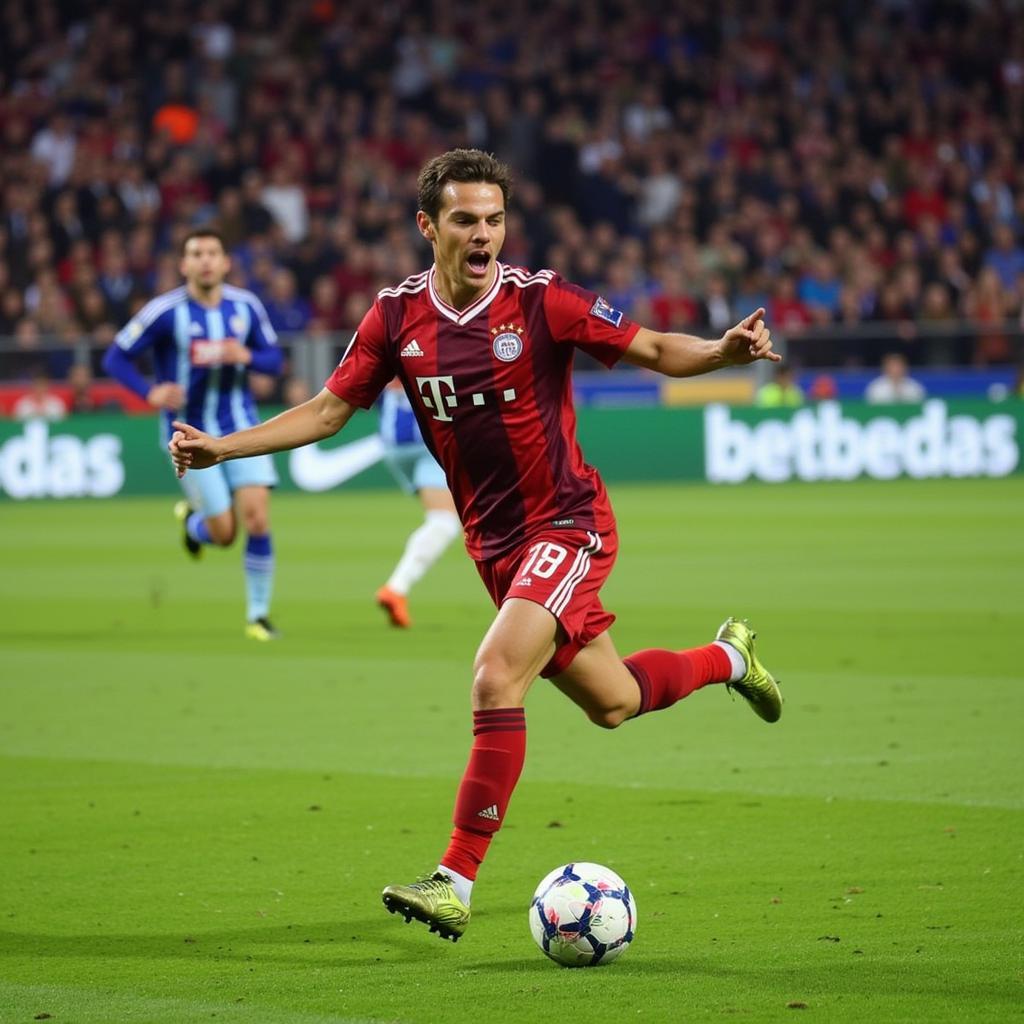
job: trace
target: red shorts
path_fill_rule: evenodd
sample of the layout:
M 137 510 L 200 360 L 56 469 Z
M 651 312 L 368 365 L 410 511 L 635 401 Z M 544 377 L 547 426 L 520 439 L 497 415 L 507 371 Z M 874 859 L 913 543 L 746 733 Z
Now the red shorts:
M 477 568 L 495 604 L 499 607 L 510 597 L 527 599 L 543 606 L 557 619 L 567 637 L 541 672 L 542 677 L 549 678 L 565 670 L 579 651 L 592 640 L 610 627 L 616 617 L 602 606 L 598 593 L 610 572 L 617 553 L 617 534 L 577 530 L 550 530 L 536 535 L 520 546 L 496 558 L 476 562 Z

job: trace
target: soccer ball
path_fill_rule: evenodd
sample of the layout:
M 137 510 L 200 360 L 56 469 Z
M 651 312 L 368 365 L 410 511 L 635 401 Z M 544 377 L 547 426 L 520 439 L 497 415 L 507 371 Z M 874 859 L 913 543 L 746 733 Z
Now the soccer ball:
M 542 879 L 534 894 L 529 911 L 529 922 L 534 941 L 547 956 L 563 966 L 580 967 L 604 965 L 619 957 L 633 941 L 637 920 L 636 903 L 627 885 L 616 873 L 601 865 L 576 861 L 557 868 Z

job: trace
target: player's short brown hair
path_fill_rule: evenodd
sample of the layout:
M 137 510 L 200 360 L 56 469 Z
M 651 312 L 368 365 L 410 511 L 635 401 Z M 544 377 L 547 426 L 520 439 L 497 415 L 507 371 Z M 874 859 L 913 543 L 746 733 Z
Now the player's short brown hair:
M 219 242 L 223 251 L 227 254 L 227 248 L 224 237 L 217 228 L 210 226 L 201 226 L 190 229 L 181 240 L 181 254 L 184 255 L 188 242 L 194 239 L 201 238 L 214 238 Z
M 442 191 L 447 182 L 477 182 L 497 185 L 502 191 L 504 202 L 507 207 L 512 191 L 512 178 L 508 167 L 491 154 L 475 149 L 453 149 L 430 160 L 420 171 L 417 184 L 419 208 L 433 221 L 437 219 L 442 203 Z

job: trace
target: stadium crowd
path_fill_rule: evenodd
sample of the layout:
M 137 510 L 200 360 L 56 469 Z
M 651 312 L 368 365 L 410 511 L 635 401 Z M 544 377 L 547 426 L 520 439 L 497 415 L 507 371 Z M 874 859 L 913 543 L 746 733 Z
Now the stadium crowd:
M 100 347 L 146 298 L 179 284 L 177 243 L 191 225 L 216 222 L 235 260 L 232 281 L 258 293 L 278 330 L 329 333 L 353 327 L 378 289 L 422 269 L 428 256 L 414 225 L 416 171 L 425 158 L 456 144 L 491 150 L 511 165 L 518 179 L 504 260 L 553 268 L 603 294 L 612 305 L 658 329 L 719 330 L 762 303 L 779 335 L 898 321 L 899 348 L 912 362 L 995 364 L 1012 361 L 1024 309 L 1024 27 L 1013 2 L 726 0 L 716 5 L 555 0 L 438 0 L 428 9 L 412 0 L 285 3 L 175 0 L 152 8 L 95 0 L 5 3 L 0 34 L 0 328 L 28 358 L 45 334 L 72 341 L 86 334 Z M 890 331 L 879 349 L 862 337 L 843 346 L 843 359 L 872 363 L 894 344 Z M 920 325 L 951 326 L 937 338 Z M 71 358 L 50 367 L 65 374 Z

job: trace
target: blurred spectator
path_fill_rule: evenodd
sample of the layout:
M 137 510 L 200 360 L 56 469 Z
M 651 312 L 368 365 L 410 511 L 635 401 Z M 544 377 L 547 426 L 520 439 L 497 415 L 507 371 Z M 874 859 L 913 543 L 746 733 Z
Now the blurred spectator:
M 295 243 L 305 238 L 308 227 L 308 209 L 304 192 L 297 179 L 297 172 L 294 161 L 282 161 L 274 166 L 271 172 L 269 183 L 261 190 L 260 197 L 263 207 L 268 210 L 282 231 L 286 242 Z
M 724 277 L 716 274 L 709 279 L 703 299 L 702 324 L 713 332 L 722 333 L 734 323 L 735 319 L 729 300 L 726 281 Z
M 263 236 L 269 232 L 274 223 L 274 218 L 263 202 L 263 177 L 257 169 L 248 169 L 242 177 L 242 224 L 246 236 Z
M 210 2 L 201 4 L 198 21 L 192 31 L 199 44 L 199 50 L 203 56 L 213 61 L 221 62 L 227 60 L 234 53 L 234 29 L 223 20 L 221 10 L 217 4 Z
M 834 261 L 828 253 L 821 252 L 816 255 L 811 266 L 798 283 L 797 294 L 800 301 L 810 313 L 811 317 L 821 323 L 829 322 L 838 310 L 842 284 L 836 272 Z
M 4 353 L 3 364 L 5 378 L 29 378 L 38 372 L 45 363 L 45 356 L 42 351 L 42 340 L 39 325 L 31 316 L 23 316 L 13 327 L 14 352 Z
M 336 281 L 332 276 L 325 274 L 316 278 L 312 286 L 311 319 L 316 321 L 318 327 L 323 330 L 332 331 L 339 330 L 344 326 L 343 313 Z
M 0 294 L 0 335 L 12 335 L 17 324 L 22 318 L 25 312 L 21 289 L 14 287 L 6 287 Z
M 808 397 L 813 401 L 830 401 L 838 398 L 838 385 L 832 374 L 820 373 L 814 377 L 808 390 Z
M 50 236 L 54 246 L 56 260 L 61 260 L 67 257 L 73 245 L 77 242 L 90 243 L 87 236 L 88 228 L 80 213 L 78 197 L 73 190 L 68 189 L 58 192 L 53 202 L 50 224 Z
M 927 160 L 922 160 L 917 173 L 911 176 L 911 183 L 904 194 L 903 205 L 903 213 L 906 223 L 913 229 L 920 227 L 926 218 L 932 218 L 938 223 L 943 223 L 947 215 L 947 200 L 940 187 L 940 170 L 931 161 L 932 155 L 929 151 Z M 923 122 L 919 116 L 918 122 L 919 128 Z M 930 150 L 930 140 L 925 145 Z M 927 115 L 922 120 L 927 124 Z
M 137 222 L 152 220 L 159 212 L 161 200 L 160 191 L 154 182 L 145 177 L 145 169 L 139 162 L 127 161 L 120 170 L 117 186 L 117 195 L 131 219 Z
M 65 113 L 57 110 L 46 126 L 40 129 L 34 137 L 31 144 L 31 153 L 33 158 L 45 166 L 50 187 L 60 187 L 66 182 L 74 165 L 77 142 L 70 120 Z
M 90 367 L 83 363 L 74 363 L 68 371 L 67 381 L 71 389 L 70 412 L 74 414 L 85 414 L 97 411 L 97 406 L 92 394 L 93 376 Z
M 153 115 L 152 126 L 155 135 L 163 137 L 176 146 L 186 146 L 194 140 L 199 126 L 199 113 L 188 97 L 187 74 L 185 66 L 179 62 L 173 62 L 164 67 L 164 99 Z
M 755 405 L 764 408 L 798 407 L 804 403 L 804 393 L 796 381 L 793 369 L 785 364 L 780 364 L 775 367 L 773 379 L 760 387 L 755 396 Z
M 671 171 L 667 161 L 663 156 L 653 156 L 648 166 L 647 173 L 641 178 L 638 188 L 636 218 L 639 224 L 648 228 L 666 222 L 672 217 L 682 200 L 683 190 L 679 176 Z
M 351 295 L 361 293 L 370 289 L 374 279 L 372 253 L 368 246 L 355 242 L 344 249 L 336 267 L 334 275 L 338 290 L 339 301 L 345 305 Z
M 917 403 L 923 401 L 926 395 L 925 389 L 920 383 L 909 376 L 907 360 L 901 353 L 890 352 L 883 357 L 881 368 L 881 374 L 870 382 L 865 392 L 866 401 L 873 404 Z
M 1005 362 L 1011 359 L 1012 353 L 1008 332 L 1007 318 L 1011 308 L 1012 300 L 1002 287 L 996 270 L 990 266 L 983 269 L 965 297 L 964 312 L 978 329 L 971 361 L 978 365 L 986 365 L 993 362 Z
M 280 268 L 273 272 L 265 299 L 265 305 L 271 324 L 277 332 L 296 332 L 304 330 L 310 322 L 311 314 L 309 303 L 297 294 L 295 275 L 288 269 Z
M 774 290 L 767 309 L 768 320 L 772 329 L 784 335 L 798 333 L 811 324 L 811 314 L 805 303 L 798 297 L 795 283 L 791 275 L 783 274 L 776 279 Z
M 224 60 L 216 59 L 208 62 L 200 75 L 197 86 L 197 92 L 200 108 L 209 111 L 223 125 L 226 130 L 233 131 L 237 125 L 238 103 L 238 83 L 229 75 Z M 220 157 L 226 150 L 219 150 Z
M 684 276 L 679 268 L 668 265 L 662 269 L 655 291 L 650 300 L 652 328 L 661 331 L 681 331 L 696 325 L 699 319 L 699 307 L 690 293 L 686 290 Z
M 186 223 L 191 223 L 193 218 L 203 218 L 202 208 L 211 198 L 209 188 L 199 174 L 195 159 L 189 151 L 181 150 L 173 154 L 159 179 L 160 215 L 164 223 L 181 218 Z
M 642 86 L 636 99 L 625 107 L 623 114 L 624 126 L 627 136 L 638 142 L 645 142 L 654 134 L 671 130 L 672 124 L 671 114 L 662 101 L 659 89 L 653 83 Z
M 995 271 L 1003 288 L 1012 290 L 1024 269 L 1024 250 L 1018 245 L 1013 227 L 1009 224 L 1000 223 L 996 226 L 993 238 L 993 246 L 985 253 L 984 266 Z
M 107 249 L 101 257 L 100 272 L 98 280 L 99 288 L 105 301 L 109 319 L 116 323 L 125 323 L 130 315 L 130 303 L 133 295 L 139 290 L 138 283 L 129 268 L 126 252 L 119 244 Z
M 51 421 L 59 420 L 67 416 L 68 410 L 63 398 L 53 391 L 49 375 L 42 369 L 37 369 L 32 378 L 30 391 L 18 399 L 12 410 L 13 415 L 17 420 L 43 419 Z

